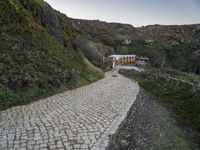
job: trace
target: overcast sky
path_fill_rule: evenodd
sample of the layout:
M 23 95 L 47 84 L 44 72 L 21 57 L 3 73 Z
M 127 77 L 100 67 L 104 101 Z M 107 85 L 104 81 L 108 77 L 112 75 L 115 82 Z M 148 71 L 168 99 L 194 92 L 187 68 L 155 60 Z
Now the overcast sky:
M 131 24 L 136 27 L 145 25 L 160 24 L 170 25 L 175 24 L 187 24 L 200 23 L 200 0 L 44 0 L 47 2 L 55 9 L 63 13 L 72 18 L 87 19 L 91 20 L 92 19 L 113 22 L 127 23 Z

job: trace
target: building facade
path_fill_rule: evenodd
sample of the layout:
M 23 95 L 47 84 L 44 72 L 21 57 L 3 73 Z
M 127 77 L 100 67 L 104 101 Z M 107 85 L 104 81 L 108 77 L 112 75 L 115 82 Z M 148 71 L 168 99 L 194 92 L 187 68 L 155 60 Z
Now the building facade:
M 136 62 L 136 55 L 112 55 L 108 57 L 112 60 L 112 66 L 114 69 L 117 65 L 121 64 L 125 64 L 134 63 Z

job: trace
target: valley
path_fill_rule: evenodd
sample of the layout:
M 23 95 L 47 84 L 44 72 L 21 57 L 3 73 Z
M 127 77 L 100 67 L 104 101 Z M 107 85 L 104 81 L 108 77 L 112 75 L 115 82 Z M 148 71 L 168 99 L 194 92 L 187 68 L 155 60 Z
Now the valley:
M 120 150 L 137 149 L 141 150 L 148 149 L 199 149 L 200 111 L 200 24 L 172 25 L 161 25 L 157 24 L 138 27 L 128 24 L 107 22 L 98 20 L 88 20 L 72 18 L 55 9 L 45 1 L 41 0 L 0 0 L 0 150 L 14 149 L 25 150 L 54 150 L 74 150 L 79 149 L 84 150 Z M 80 10 L 76 8 L 77 13 Z

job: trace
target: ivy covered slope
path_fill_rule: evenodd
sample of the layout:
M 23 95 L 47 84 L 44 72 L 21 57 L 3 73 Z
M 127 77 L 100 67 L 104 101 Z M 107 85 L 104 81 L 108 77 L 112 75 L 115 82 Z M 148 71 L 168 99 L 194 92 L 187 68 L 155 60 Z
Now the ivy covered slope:
M 76 47 L 76 36 L 69 19 L 64 15 L 52 9 L 48 4 L 41 0 L 1 0 L 0 3 L 0 110 L 16 105 L 27 103 L 33 100 L 48 96 L 52 94 L 84 85 L 97 80 L 103 77 L 103 73 L 93 66 L 80 52 Z

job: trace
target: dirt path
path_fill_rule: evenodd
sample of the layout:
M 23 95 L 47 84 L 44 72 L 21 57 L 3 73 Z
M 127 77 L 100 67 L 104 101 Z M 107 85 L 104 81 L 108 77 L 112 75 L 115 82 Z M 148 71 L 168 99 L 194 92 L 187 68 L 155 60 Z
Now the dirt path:
M 114 72 L 107 72 L 105 78 L 95 83 L 72 91 L 68 91 L 62 94 L 60 94 L 41 100 L 28 105 L 15 107 L 0 112 L 0 150 L 14 149 L 27 150 L 50 149 L 103 149 L 108 145 L 109 134 L 114 133 L 119 125 L 126 116 L 136 97 L 139 91 L 139 87 L 137 83 L 130 80 L 118 74 L 116 69 Z M 112 76 L 116 74 L 116 78 Z
M 129 113 L 126 119 L 120 127 L 116 134 L 112 136 L 109 147 L 108 146 L 107 150 L 196 150 L 200 149 L 197 144 L 197 142 L 195 143 L 191 140 L 193 136 L 191 130 L 184 130 L 184 128 L 179 126 L 177 122 L 178 116 L 175 116 L 172 111 L 168 108 L 155 97 L 145 91 L 141 89 L 136 100 Z

